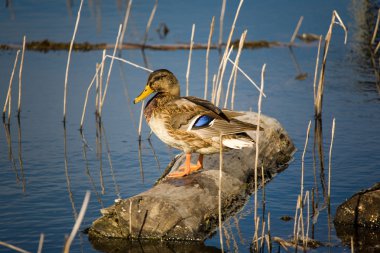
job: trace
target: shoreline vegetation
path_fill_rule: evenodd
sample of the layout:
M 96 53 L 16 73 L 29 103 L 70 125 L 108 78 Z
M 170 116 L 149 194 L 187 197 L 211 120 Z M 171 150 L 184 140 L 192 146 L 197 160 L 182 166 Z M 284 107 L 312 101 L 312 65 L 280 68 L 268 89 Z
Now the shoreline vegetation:
M 196 43 L 192 45 L 188 43 L 162 44 L 129 43 L 124 43 L 118 46 L 119 48 L 125 50 L 133 50 L 140 49 L 169 51 L 176 50 L 189 50 L 191 46 L 195 50 L 205 50 L 208 48 L 208 44 Z M 24 49 L 31 51 L 47 52 L 52 51 L 68 51 L 70 48 L 70 42 L 57 42 L 46 39 L 43 40 L 27 42 Z M 245 41 L 243 45 L 243 49 L 259 49 L 263 48 L 286 47 L 293 46 L 299 47 L 305 45 L 304 43 L 300 44 L 289 43 L 274 41 L 259 40 L 257 41 Z M 84 52 L 98 50 L 111 49 L 115 48 L 115 44 L 105 43 L 78 42 L 73 44 L 72 50 L 77 51 L 82 51 Z M 21 44 L 0 44 L 0 50 L 5 51 L 22 49 L 23 45 Z M 241 40 L 236 40 L 231 42 L 236 50 Z M 210 44 L 209 49 L 218 49 L 220 48 L 218 44 Z M 314 41 L 309 39 L 305 42 L 312 42 Z M 225 42 L 220 45 L 225 47 Z

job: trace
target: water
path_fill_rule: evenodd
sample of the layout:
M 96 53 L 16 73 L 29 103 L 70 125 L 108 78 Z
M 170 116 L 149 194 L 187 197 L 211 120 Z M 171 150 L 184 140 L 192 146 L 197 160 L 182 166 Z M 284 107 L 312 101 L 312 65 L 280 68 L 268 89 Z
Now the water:
M 143 124 L 142 161 L 143 170 L 140 169 L 137 130 L 140 106 L 129 101 L 139 94 L 147 78 L 147 73 L 125 64 L 115 63 L 103 112 L 103 125 L 107 139 L 103 135 L 101 151 L 97 150 L 94 110 L 94 94 L 90 93 L 90 100 L 83 133 L 88 146 L 84 145 L 78 130 L 86 89 L 94 73 L 95 65 L 101 58 L 102 51 L 73 52 L 70 65 L 66 131 L 62 126 L 63 88 L 67 56 L 67 51 L 43 53 L 26 51 L 24 61 L 22 112 L 19 126 L 16 117 L 11 117 L 10 134 L 11 140 L 9 145 L 5 126 L 0 130 L 0 240 L 33 252 L 37 251 L 40 233 L 44 233 L 43 252 L 60 252 L 66 236 L 70 233 L 87 189 L 91 191 L 91 199 L 81 229 L 88 227 L 100 214 L 99 209 L 112 205 L 117 197 L 127 198 L 150 188 L 177 151 L 167 147 L 154 136 L 151 145 L 146 139 L 151 131 Z M 360 5 L 346 1 L 316 2 L 295 1 L 289 3 L 274 1 L 245 1 L 236 26 L 235 40 L 248 28 L 247 40 L 289 41 L 299 17 L 303 14 L 304 20 L 300 32 L 325 34 L 331 19 L 332 10 L 336 9 L 349 29 L 348 44 L 344 45 L 344 34 L 340 28 L 334 28 L 327 65 L 323 113 L 323 136 L 326 161 L 330 143 L 332 118 L 336 117 L 336 129 L 333 150 L 331 192 L 331 210 L 333 216 L 338 205 L 360 189 L 369 187 L 379 180 L 380 138 L 378 134 L 380 102 L 372 69 L 364 46 L 368 37 L 363 28 Z M 300 188 L 300 162 L 309 120 L 313 120 L 313 78 L 317 45 L 302 43 L 292 50 L 300 69 L 298 70 L 287 47 L 243 51 L 239 65 L 259 83 L 262 64 L 267 63 L 265 86 L 267 98 L 263 100 L 262 112 L 278 119 L 288 132 L 298 149 L 293 163 L 265 187 L 266 201 L 265 211 L 271 214 L 271 234 L 286 239 L 293 234 L 293 222 L 282 222 L 281 216 L 294 216 L 296 201 Z M 13 2 L 7 9 L 3 3 L 0 9 L 1 43 L 20 43 L 25 33 L 28 41 L 47 39 L 68 42 L 71 38 L 79 1 L 31 1 L 27 3 Z M 147 43 L 166 44 L 190 41 L 191 25 L 196 23 L 195 42 L 206 43 L 212 16 L 220 17 L 220 1 L 202 1 L 180 2 L 160 1 Z M 111 2 L 89 1 L 84 4 L 76 41 L 105 42 L 114 43 L 119 23 L 122 22 L 126 3 L 122 1 Z M 167 68 L 174 72 L 180 81 L 184 92 L 188 51 L 146 51 L 146 58 L 150 69 Z M 238 215 L 239 231 L 233 218 L 227 222 L 230 233 L 230 251 L 234 251 L 233 237 L 240 252 L 248 252 L 254 229 L 252 212 L 253 204 L 251 199 Z M 154 3 L 134 1 L 126 37 L 128 42 L 139 42 L 144 38 L 144 29 Z M 314 229 L 314 238 L 323 242 L 332 241 L 331 252 L 351 251 L 347 246 L 342 245 L 332 225 L 330 239 L 327 209 L 322 209 Z M 205 51 L 193 51 L 190 79 L 190 94 L 203 97 Z M 235 110 L 257 110 L 258 93 L 246 79 L 239 75 Z M 4 103 L 16 51 L 0 51 L 0 102 Z M 305 159 L 305 191 L 311 191 L 314 185 L 312 145 L 314 135 L 312 132 Z M 79 233 L 73 243 L 70 252 L 96 252 L 85 234 Z M 237 7 L 236 3 L 227 2 L 224 36 L 226 40 Z M 144 66 L 142 52 L 137 51 L 123 51 L 123 58 Z M 212 251 L 220 248 L 218 234 L 204 242 L 208 246 L 197 251 Z M 217 50 L 210 53 L 210 73 L 216 73 L 219 56 Z M 171 32 L 162 40 L 155 31 L 161 22 L 167 24 Z M 318 172 L 317 176 L 318 198 L 322 207 L 324 201 Z M 294 79 L 300 72 L 309 74 L 304 82 Z M 217 41 L 219 26 L 217 22 L 213 41 Z M 14 95 L 12 109 L 17 108 L 17 99 Z M 326 246 L 319 248 L 316 252 L 328 251 Z M 0 252 L 11 252 L 2 246 Z M 15 76 L 15 93 L 18 80 Z M 152 146 L 157 157 L 152 154 Z

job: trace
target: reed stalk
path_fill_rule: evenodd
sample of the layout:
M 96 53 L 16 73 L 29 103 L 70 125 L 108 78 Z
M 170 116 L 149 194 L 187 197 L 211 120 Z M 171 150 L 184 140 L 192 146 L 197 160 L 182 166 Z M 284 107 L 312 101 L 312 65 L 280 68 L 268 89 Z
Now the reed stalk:
M 20 118 L 21 108 L 21 104 L 22 86 L 22 73 L 23 67 L 24 57 L 26 42 L 26 37 L 24 34 L 23 39 L 23 43 L 21 57 L 19 71 L 19 85 L 18 102 L 18 110 L 17 114 L 18 118 Z
M 21 253 L 30 253 L 30 252 L 20 248 L 11 244 L 4 242 L 0 241 L 0 245 L 1 245 L 8 248 Z
M 129 202 L 130 206 L 129 204 L 129 233 L 132 238 L 132 202 L 133 201 L 129 200 L 130 204 Z
M 289 45 L 290 47 L 293 46 L 294 42 L 295 39 L 298 33 L 299 29 L 301 26 L 303 20 L 303 16 L 301 16 L 298 22 L 291 38 Z
M 41 232 L 40 237 L 38 248 L 37 253 L 42 253 L 43 244 L 44 240 L 44 234 L 42 233 Z
M 376 23 L 372 37 L 371 41 L 371 45 L 373 45 L 376 39 L 376 37 L 378 30 L 380 18 L 380 8 L 378 11 Z
M 223 136 L 224 135 L 220 134 L 220 138 L 219 155 L 219 173 L 218 192 L 218 213 L 219 233 L 219 237 L 220 241 L 221 251 L 224 252 L 223 238 L 222 231 L 222 203 L 221 199 L 222 191 L 222 174 L 223 164 Z
M 83 219 L 88 205 L 91 193 L 90 191 L 86 191 L 86 194 L 84 198 L 80 212 L 71 232 L 65 244 L 63 252 L 65 253 L 69 253 L 70 251 L 71 244 L 75 237 L 80 227 L 81 223 Z
M 81 0 L 80 5 L 79 7 L 76 21 L 72 38 L 70 44 L 68 55 L 68 58 L 66 68 L 65 79 L 64 86 L 64 90 L 63 113 L 63 121 L 65 124 L 66 120 L 66 110 L 67 92 L 68 76 L 72 50 L 74 41 L 76 36 L 77 30 L 79 24 L 81 11 L 83 4 L 83 0 Z
M 10 123 L 11 107 L 11 95 L 13 80 L 15 71 L 17 64 L 20 51 L 19 49 L 16 54 L 16 55 L 13 67 L 11 74 L 10 80 L 8 88 L 7 95 L 4 105 L 3 110 L 3 122 L 5 122 L 5 115 L 8 105 L 8 124 Z
M 103 82 L 104 66 L 104 62 L 106 58 L 106 50 L 103 50 L 102 58 L 101 69 L 100 67 L 99 82 L 99 100 L 98 105 L 99 103 L 98 113 L 97 115 L 99 118 L 100 114 L 100 107 L 102 98 L 103 90 Z
M 141 108 L 140 112 L 139 123 L 138 131 L 139 141 L 141 141 L 142 123 L 143 116 L 144 114 L 145 100 L 143 100 L 141 104 Z
M 329 154 L 329 159 L 328 176 L 328 203 L 330 203 L 330 198 L 331 180 L 331 169 L 332 151 L 333 144 L 335 132 L 335 118 L 333 118 L 332 127 L 331 140 Z
M 234 77 L 235 81 L 234 84 L 236 84 L 236 83 L 237 65 L 238 67 L 240 57 L 246 36 L 247 32 L 247 30 L 245 30 L 242 34 L 240 38 L 239 44 L 238 51 L 235 58 L 235 63 L 233 66 L 230 77 L 227 87 L 226 92 L 224 104 L 224 108 L 227 108 L 227 104 L 229 96 L 231 82 L 233 77 Z M 235 85 L 233 85 L 232 93 L 234 96 L 235 90 Z
M 204 95 L 204 99 L 207 99 L 208 88 L 208 84 L 209 66 L 209 57 L 210 47 L 214 30 L 215 16 L 213 16 L 210 26 L 210 32 L 209 34 L 207 47 L 206 51 L 206 55 L 205 72 L 205 80 Z
M 120 51 L 122 49 L 122 45 L 124 40 L 125 32 L 127 27 L 130 14 L 131 6 L 133 1 L 132 0 L 128 0 L 128 4 L 127 6 L 125 15 L 122 27 L 122 31 L 121 33 L 118 47 Z
M 189 54 L 188 61 L 186 76 L 186 96 L 190 95 L 189 94 L 189 82 L 190 68 L 191 64 L 192 50 L 194 44 L 194 40 L 195 24 L 193 24 L 192 27 L 191 37 L 190 44 Z
M 99 114 L 99 82 L 100 82 L 99 78 L 99 74 L 100 73 L 96 74 L 96 79 L 95 84 L 96 82 L 95 90 L 96 88 L 95 104 L 95 110 L 96 112 L 95 113 L 97 117 Z M 99 69 L 100 68 L 100 64 L 98 63 L 96 63 L 96 69 Z
M 220 17 L 219 30 L 219 34 L 218 47 L 221 48 L 223 41 L 223 29 L 224 19 L 226 4 L 226 0 L 222 0 L 222 4 Z
M 212 103 L 215 103 L 215 100 L 216 96 L 215 98 L 216 90 L 216 74 L 213 75 L 212 85 L 211 100 Z
M 219 71 L 217 77 L 216 85 L 215 104 L 217 106 L 219 106 L 222 90 L 224 73 L 226 68 L 227 63 L 227 59 L 228 59 L 233 49 L 233 46 L 231 46 L 231 47 L 228 51 L 228 53 L 224 55 L 221 62 Z M 219 76 L 219 80 L 218 78 Z
M 266 64 L 265 63 L 262 67 L 261 74 L 261 82 L 259 100 L 258 98 L 257 123 L 256 138 L 255 143 L 256 145 L 255 150 L 255 154 L 254 175 L 254 185 L 255 183 L 254 190 L 255 194 L 254 195 L 254 219 L 256 222 L 257 216 L 257 203 L 258 175 L 257 171 L 258 169 L 259 152 L 260 126 L 261 112 L 262 96 L 264 88 L 264 77 L 266 68 Z
M 238 7 L 236 11 L 235 15 L 231 28 L 228 38 L 223 56 L 223 58 L 222 62 L 223 62 L 222 66 L 222 70 L 218 72 L 217 80 L 218 88 L 216 102 L 216 106 L 219 106 L 220 99 L 222 88 L 222 82 L 226 65 L 226 62 L 229 57 L 230 54 L 233 47 L 232 46 L 230 50 L 230 46 L 232 38 L 235 28 L 236 22 L 240 12 L 241 7 L 244 1 L 245 0 L 240 0 Z
M 332 16 L 331 22 L 329 28 L 329 29 L 325 37 L 325 42 L 323 56 L 322 63 L 319 76 L 319 80 L 317 93 L 315 103 L 315 114 L 316 118 L 320 118 L 322 113 L 322 105 L 323 95 L 324 85 L 325 71 L 328 52 L 329 47 L 332 35 L 332 31 L 334 24 L 338 24 L 344 30 L 345 34 L 345 38 L 344 42 L 346 45 L 347 37 L 347 29 L 345 26 L 338 13 L 334 10 Z M 337 22 L 335 21 L 338 20 Z
M 322 35 L 320 35 L 319 39 L 317 55 L 316 59 L 315 70 L 314 74 L 313 87 L 314 101 L 316 101 L 316 85 L 318 72 L 319 66 L 320 51 L 322 39 Z
M 148 33 L 150 29 L 151 24 L 155 15 L 156 10 L 158 5 L 158 0 L 156 0 L 151 13 L 146 27 L 143 43 L 143 49 L 146 44 L 146 42 L 148 38 Z
M 260 87 L 254 82 L 252 78 L 247 75 L 236 63 L 229 58 L 228 57 L 228 61 L 232 64 L 237 66 L 236 67 L 243 76 L 246 77 L 249 82 L 253 84 L 256 89 L 260 92 Z M 264 93 L 261 94 L 266 98 L 266 94 Z
M 304 168 L 305 156 L 308 143 L 310 133 L 311 121 L 311 119 L 308 124 L 306 135 L 305 143 L 302 155 L 301 162 L 301 185 L 300 194 L 301 198 L 303 198 L 304 184 Z
M 103 96 L 101 101 L 100 106 L 99 116 L 101 117 L 102 113 L 102 109 L 104 104 L 104 102 L 107 92 L 109 84 L 110 77 L 113 65 L 115 55 L 116 55 L 117 50 L 119 42 L 122 25 L 120 23 L 119 27 L 118 32 L 114 49 L 110 64 L 108 71 L 108 73 L 106 81 L 106 85 L 105 87 Z

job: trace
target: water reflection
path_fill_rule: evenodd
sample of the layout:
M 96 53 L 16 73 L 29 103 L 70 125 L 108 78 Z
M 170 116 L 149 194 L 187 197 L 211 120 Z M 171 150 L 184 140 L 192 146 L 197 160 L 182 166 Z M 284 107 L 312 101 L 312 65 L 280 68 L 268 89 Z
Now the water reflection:
M 301 80 L 301 81 L 306 79 L 308 75 L 308 73 L 302 71 L 297 59 L 292 47 L 290 45 L 289 49 L 290 55 L 293 63 L 296 69 L 296 74 L 295 79 L 297 80 Z
M 3 121 L 3 125 L 5 132 L 5 138 L 7 143 L 8 149 L 8 159 L 15 174 L 17 184 L 22 183 L 22 190 L 25 194 L 26 190 L 26 181 L 24 172 L 24 168 L 22 154 L 22 138 L 21 121 L 19 117 L 18 116 L 17 122 L 17 126 L 18 140 L 17 145 L 18 143 L 18 152 L 17 157 L 19 169 L 19 171 L 18 172 L 17 163 L 14 155 L 12 143 L 11 126 L 9 123 L 5 123 L 5 121 Z M 21 176 L 21 181 L 20 178 L 20 174 Z
M 92 192 L 95 192 L 97 199 L 100 204 L 103 209 L 104 207 L 104 205 L 100 195 L 97 190 L 96 187 L 94 180 L 90 173 L 89 164 L 87 157 L 87 149 L 89 149 L 89 146 L 84 136 L 84 135 L 83 131 L 80 131 L 80 133 L 83 145 L 82 146 L 83 153 L 83 157 L 85 161 L 86 174 L 88 177 L 89 178 L 92 189 Z
M 196 253 L 200 252 L 205 253 L 218 253 L 223 251 L 215 247 L 207 246 L 201 242 L 177 242 L 155 241 L 134 241 L 119 239 L 96 239 L 90 238 L 91 243 L 93 247 L 97 250 L 104 252 L 111 253 L 121 252 L 138 253 L 179 253 L 183 252 L 192 253 Z

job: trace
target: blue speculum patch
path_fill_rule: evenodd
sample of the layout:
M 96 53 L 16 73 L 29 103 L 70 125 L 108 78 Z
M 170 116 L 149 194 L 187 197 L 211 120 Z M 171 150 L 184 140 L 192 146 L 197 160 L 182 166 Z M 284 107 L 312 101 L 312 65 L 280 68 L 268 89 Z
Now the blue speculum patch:
M 202 115 L 204 116 L 200 116 L 196 121 L 193 126 L 193 128 L 197 128 L 209 126 L 210 124 L 214 119 L 213 117 L 206 115 Z

